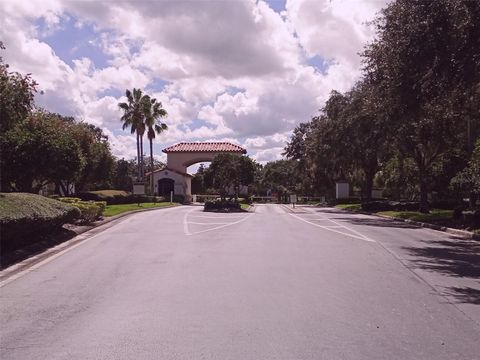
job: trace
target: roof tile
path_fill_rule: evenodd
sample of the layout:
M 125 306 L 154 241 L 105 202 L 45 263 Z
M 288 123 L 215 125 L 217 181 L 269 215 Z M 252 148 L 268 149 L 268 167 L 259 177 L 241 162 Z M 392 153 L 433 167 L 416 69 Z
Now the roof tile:
M 163 153 L 184 152 L 229 152 L 246 153 L 245 149 L 237 145 L 227 142 L 182 142 L 163 149 Z

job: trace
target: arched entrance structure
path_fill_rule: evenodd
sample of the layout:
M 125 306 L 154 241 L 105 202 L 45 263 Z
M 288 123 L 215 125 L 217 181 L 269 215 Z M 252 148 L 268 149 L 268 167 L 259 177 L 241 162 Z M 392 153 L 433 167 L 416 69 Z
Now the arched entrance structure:
M 223 153 L 242 154 L 246 154 L 246 150 L 240 146 L 227 142 L 183 142 L 171 146 L 164 149 L 163 152 L 167 154 L 167 164 L 165 168 L 154 171 L 155 193 L 165 196 L 170 194 L 164 194 L 168 184 L 173 184 L 173 189 L 169 188 L 175 195 L 182 195 L 187 203 L 191 201 L 191 180 L 192 176 L 186 172 L 187 168 L 192 165 L 201 162 L 212 161 L 215 156 Z M 163 179 L 169 179 L 169 182 Z

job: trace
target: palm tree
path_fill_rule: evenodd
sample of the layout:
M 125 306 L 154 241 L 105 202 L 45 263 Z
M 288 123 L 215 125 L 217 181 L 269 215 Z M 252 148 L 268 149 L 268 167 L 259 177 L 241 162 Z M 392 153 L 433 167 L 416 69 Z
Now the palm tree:
M 136 133 L 137 152 L 138 172 L 138 179 L 143 181 L 143 137 L 145 130 L 145 117 L 143 111 L 143 106 L 144 100 L 141 100 L 145 97 L 140 89 L 136 89 L 134 88 L 132 93 L 130 90 L 126 90 L 127 103 L 119 103 L 118 105 L 124 112 L 121 118 L 122 123 L 122 129 L 124 130 L 130 127 L 131 133 Z
M 157 122 L 157 119 L 167 117 L 167 111 L 161 107 L 163 105 L 154 98 L 150 98 L 147 94 L 143 100 L 143 113 L 145 117 L 145 126 L 147 130 L 147 137 L 150 143 L 150 162 L 151 176 L 150 178 L 151 194 L 154 194 L 154 188 L 153 165 L 154 161 L 153 156 L 153 140 L 155 139 L 156 135 L 168 129 L 167 125 L 165 123 Z

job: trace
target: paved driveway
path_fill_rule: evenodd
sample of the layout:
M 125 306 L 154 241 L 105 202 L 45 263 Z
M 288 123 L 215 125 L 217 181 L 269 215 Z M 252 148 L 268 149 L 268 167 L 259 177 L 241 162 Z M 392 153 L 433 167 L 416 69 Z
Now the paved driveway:
M 258 205 L 254 213 L 215 214 L 202 212 L 199 207 L 183 207 L 140 213 L 127 218 L 60 255 L 49 259 L 12 280 L 2 283 L 0 320 L 1 359 L 7 359 L 277 359 L 478 359 L 480 354 L 479 253 L 475 251 L 476 243 L 452 238 L 446 234 L 367 216 L 309 207 L 297 208 L 294 213 L 279 205 Z

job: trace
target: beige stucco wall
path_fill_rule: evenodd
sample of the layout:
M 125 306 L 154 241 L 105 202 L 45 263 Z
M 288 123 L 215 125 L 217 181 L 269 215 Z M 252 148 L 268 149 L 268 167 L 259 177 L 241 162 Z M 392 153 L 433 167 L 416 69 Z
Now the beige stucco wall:
M 214 157 L 220 154 L 227 153 L 225 152 L 206 152 L 202 153 L 190 152 L 181 152 L 177 153 L 167 153 L 167 167 L 185 173 L 187 168 L 188 167 L 196 163 L 203 162 L 212 161 Z
M 155 194 L 158 190 L 158 182 L 160 179 L 167 178 L 174 180 L 174 195 L 181 195 L 185 196 L 186 201 L 191 201 L 191 177 L 182 175 L 168 169 L 166 169 L 161 171 L 154 173 L 154 184 Z

